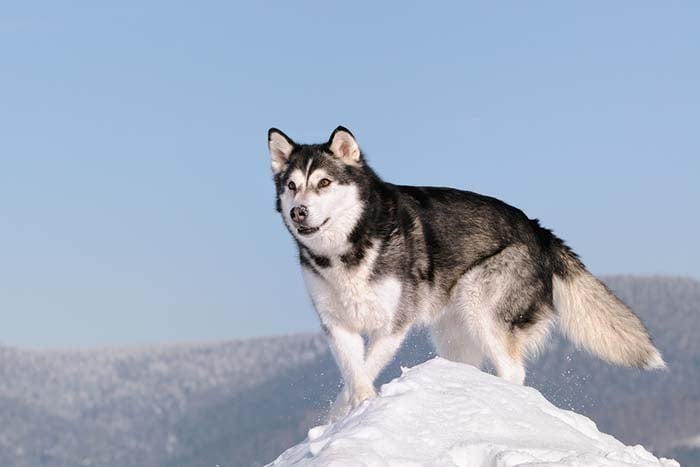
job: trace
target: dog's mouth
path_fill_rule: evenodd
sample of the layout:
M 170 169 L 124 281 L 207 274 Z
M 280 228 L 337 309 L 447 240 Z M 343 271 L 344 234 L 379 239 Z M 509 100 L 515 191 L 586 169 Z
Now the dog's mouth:
M 298 225 L 297 230 L 298 234 L 305 236 L 311 235 L 319 231 L 321 227 L 323 227 L 329 220 L 329 218 L 325 219 L 320 225 L 313 227 L 311 227 L 303 225 Z

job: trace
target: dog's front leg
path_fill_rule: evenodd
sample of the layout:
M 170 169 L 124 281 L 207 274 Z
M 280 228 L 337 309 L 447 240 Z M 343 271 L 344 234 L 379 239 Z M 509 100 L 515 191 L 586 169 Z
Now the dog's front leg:
M 339 326 L 326 326 L 325 330 L 327 335 L 330 347 L 340 370 L 344 381 L 344 388 L 331 409 L 331 419 L 336 419 L 346 413 L 351 408 L 355 408 L 363 401 L 376 395 L 373 384 L 366 371 L 364 361 L 364 342 L 362 336 L 358 333 L 351 332 Z
M 392 359 L 401 345 L 408 331 L 408 326 L 403 329 L 393 330 L 388 331 L 382 330 L 377 331 L 371 334 L 366 355 L 365 364 L 365 370 L 372 384 L 384 368 Z

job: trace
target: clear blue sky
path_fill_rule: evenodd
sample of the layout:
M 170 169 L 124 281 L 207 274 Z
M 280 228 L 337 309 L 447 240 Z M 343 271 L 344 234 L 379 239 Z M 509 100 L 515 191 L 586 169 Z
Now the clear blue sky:
M 414 2 L 123 2 L 107 7 L 90 2 L 18 2 L 3 5 L 0 22 L 0 344 L 38 347 L 81 346 L 236 338 L 319 329 L 297 267 L 294 247 L 274 208 L 265 130 L 276 125 L 301 142 L 322 142 L 339 123 L 352 129 L 375 168 L 385 179 L 403 184 L 448 185 L 486 193 L 518 206 L 566 239 L 595 273 L 669 274 L 700 278 L 700 9 L 697 2 L 466 2 L 444 3 Z

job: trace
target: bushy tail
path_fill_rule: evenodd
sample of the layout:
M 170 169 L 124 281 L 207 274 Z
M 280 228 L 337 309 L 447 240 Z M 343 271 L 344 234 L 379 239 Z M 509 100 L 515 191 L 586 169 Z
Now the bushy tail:
M 642 321 L 598 279 L 588 272 L 576 255 L 556 237 L 553 246 L 555 258 L 555 274 L 553 280 L 554 305 L 559 314 L 562 330 L 572 342 L 611 363 L 648 369 L 666 368 L 660 353 L 655 347 Z

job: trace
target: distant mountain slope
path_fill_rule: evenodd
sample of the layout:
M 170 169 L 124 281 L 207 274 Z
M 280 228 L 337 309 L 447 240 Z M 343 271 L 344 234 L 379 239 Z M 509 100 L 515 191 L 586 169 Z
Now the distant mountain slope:
M 0 465 L 4 467 L 70 466 L 131 467 L 247 466 L 267 463 L 286 448 L 302 440 L 310 427 L 317 424 L 338 388 L 339 377 L 322 337 L 316 334 L 228 342 L 80 351 L 32 351 L 0 347 Z M 700 282 L 688 279 L 613 277 L 606 282 L 643 317 L 670 367 L 668 372 L 647 373 L 608 366 L 575 350 L 557 338 L 536 364 L 531 366 L 527 383 L 541 390 L 556 405 L 581 412 L 595 420 L 601 430 L 609 432 L 628 444 L 641 443 L 659 455 L 675 457 L 685 466 L 700 465 L 700 451 L 687 441 L 700 433 Z M 398 365 L 410 366 L 428 358 L 433 350 L 424 333 L 418 332 L 407 341 L 398 358 L 382 377 L 384 381 L 399 374 Z
M 92 465 L 121 467 L 160 465 L 164 459 L 181 452 L 176 427 L 193 414 L 204 413 L 212 407 L 238 399 L 292 368 L 299 368 L 322 357 L 328 351 L 325 343 L 319 335 L 300 335 L 291 337 L 258 339 L 237 342 L 172 345 L 153 347 L 75 351 L 27 351 L 0 347 L 0 447 L 0 463 L 3 467 L 18 466 L 61 466 Z

